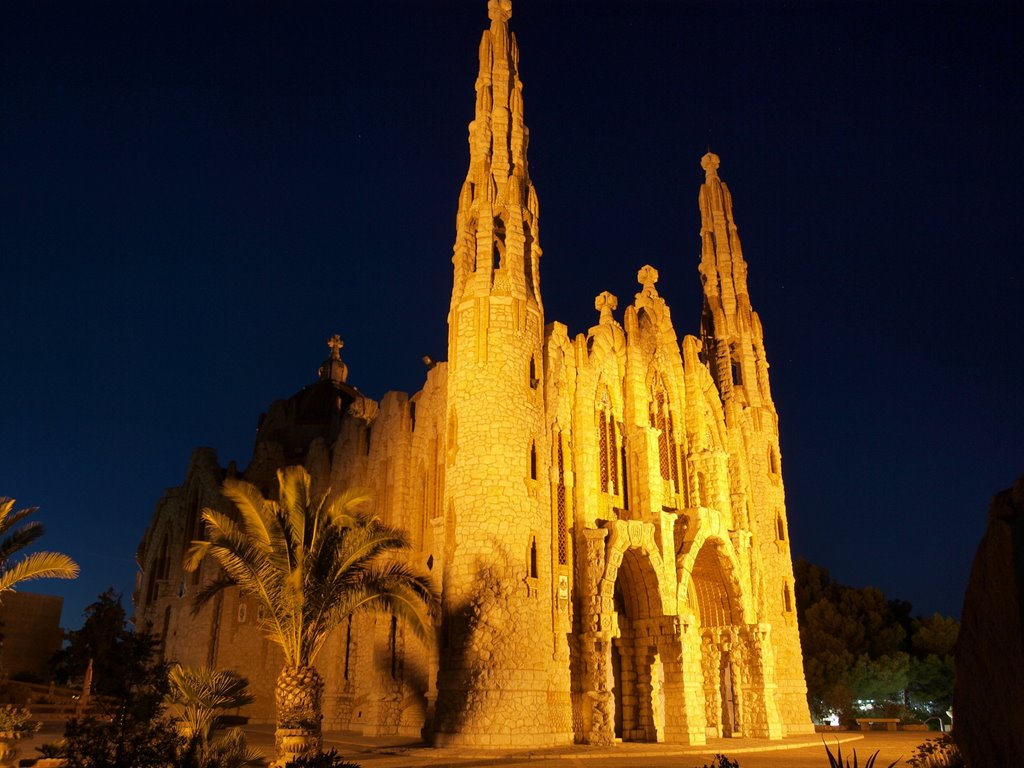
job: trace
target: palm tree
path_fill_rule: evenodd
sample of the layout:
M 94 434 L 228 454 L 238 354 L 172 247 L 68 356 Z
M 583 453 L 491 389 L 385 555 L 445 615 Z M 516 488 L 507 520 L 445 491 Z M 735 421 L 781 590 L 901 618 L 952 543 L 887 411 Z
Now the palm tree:
M 262 630 L 283 650 L 284 664 L 275 689 L 278 746 L 283 758 L 318 752 L 321 742 L 321 694 L 324 683 L 312 664 L 333 629 L 349 616 L 362 611 L 387 611 L 406 620 L 413 632 L 423 639 L 432 638 L 432 618 L 437 612 L 439 599 L 426 576 L 415 573 L 401 556 L 410 547 L 405 533 L 360 510 L 370 497 L 364 492 L 314 493 L 310 474 L 301 466 L 278 469 L 279 501 L 267 500 L 253 484 L 233 479 L 225 480 L 222 493 L 237 506 L 239 521 L 210 508 L 202 510 L 208 541 L 193 541 L 183 563 L 186 571 L 195 571 L 207 553 L 213 556 L 224 572 L 197 593 L 193 608 L 196 612 L 221 590 L 234 585 L 263 607 Z M 285 729 L 303 729 L 298 744 L 285 745 Z
M 34 507 L 14 511 L 15 499 L 3 497 L 0 501 L 0 597 L 21 582 L 41 578 L 52 578 L 73 579 L 79 575 L 79 567 L 71 558 L 64 554 L 52 552 L 38 552 L 26 555 L 16 562 L 8 563 L 13 555 L 38 539 L 44 533 L 43 524 L 33 521 L 17 527 L 24 520 L 38 510 Z
M 241 768 L 245 766 L 263 766 L 264 762 L 259 752 L 248 747 L 241 729 L 234 728 L 218 738 L 216 733 L 221 727 L 220 715 L 225 711 L 251 703 L 255 699 L 248 691 L 248 680 L 230 671 L 218 671 L 208 666 L 189 669 L 176 664 L 170 671 L 168 677 L 170 689 L 167 699 L 179 711 L 174 724 L 185 743 L 178 761 L 183 765 L 198 768 Z

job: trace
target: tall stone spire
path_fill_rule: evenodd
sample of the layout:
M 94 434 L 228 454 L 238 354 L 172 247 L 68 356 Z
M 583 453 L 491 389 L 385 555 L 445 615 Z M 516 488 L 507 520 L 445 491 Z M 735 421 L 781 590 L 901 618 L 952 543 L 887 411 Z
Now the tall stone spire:
M 757 313 L 752 310 L 747 283 L 747 269 L 733 213 L 732 199 L 728 186 L 717 176 L 721 158 L 709 151 L 701 161 L 706 177 L 699 194 L 702 225 L 701 229 L 702 251 L 699 269 L 703 285 L 704 299 L 701 328 L 705 357 L 723 401 L 737 398 L 746 405 L 756 406 L 771 404 L 761 325 Z
M 449 333 L 446 399 L 446 463 L 444 493 L 442 604 L 446 626 L 440 647 L 433 735 L 435 744 L 505 747 L 572 743 L 570 687 L 552 670 L 552 652 L 569 653 L 564 632 L 555 631 L 558 588 L 552 551 L 552 490 L 550 478 L 551 435 L 544 408 L 544 319 L 538 279 L 537 198 L 527 172 L 527 140 L 516 40 L 508 31 L 510 0 L 489 0 L 490 25 L 480 43 L 474 120 L 469 125 L 470 163 L 459 201 Z M 535 642 L 522 642 L 526 630 Z
M 538 201 L 528 173 L 527 150 L 529 133 L 523 118 L 523 86 L 518 73 L 519 52 L 515 36 L 507 29 L 512 13 L 511 0 L 488 0 L 490 27 L 483 33 L 479 48 L 479 73 L 475 85 L 476 95 L 474 119 L 469 124 L 470 165 L 459 199 L 453 261 L 454 267 L 453 306 L 466 297 L 493 294 L 528 299 L 540 304 L 538 270 L 540 251 L 537 238 Z

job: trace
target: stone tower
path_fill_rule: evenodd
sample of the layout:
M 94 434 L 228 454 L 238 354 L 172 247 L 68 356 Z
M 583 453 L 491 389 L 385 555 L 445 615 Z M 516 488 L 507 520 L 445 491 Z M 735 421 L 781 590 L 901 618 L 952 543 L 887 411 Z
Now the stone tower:
M 507 28 L 512 9 L 510 0 L 489 0 L 490 27 L 481 38 L 474 119 L 469 126 L 470 165 L 459 199 L 454 257 L 454 280 L 449 319 L 443 599 L 444 624 L 439 651 L 438 696 L 434 727 L 435 743 L 495 746 L 571 742 L 567 683 L 560 694 L 551 690 L 551 659 L 553 642 L 550 499 L 541 369 L 545 318 L 539 288 L 538 202 L 527 166 L 528 132 L 523 120 L 523 86 L 518 76 L 518 44 Z
M 759 574 L 753 586 L 756 617 L 761 626 L 771 626 L 769 644 L 773 651 L 779 718 L 786 733 L 811 732 L 795 610 L 794 583 L 779 447 L 778 413 L 772 400 L 762 328 L 758 314 L 752 309 L 747 282 L 747 268 L 734 218 L 731 192 L 717 174 L 721 159 L 710 151 L 700 160 L 706 177 L 699 194 L 702 248 L 700 266 L 704 297 L 701 330 L 704 357 L 721 398 L 729 440 L 729 472 L 733 507 L 743 518 L 736 523 L 751 532 L 753 573 Z

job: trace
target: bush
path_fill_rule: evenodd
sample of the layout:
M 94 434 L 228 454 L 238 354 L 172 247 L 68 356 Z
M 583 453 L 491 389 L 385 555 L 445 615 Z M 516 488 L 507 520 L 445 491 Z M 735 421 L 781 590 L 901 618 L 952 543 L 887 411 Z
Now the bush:
M 288 762 L 284 768 L 362 768 L 359 764 L 347 762 L 339 755 L 334 748 L 327 752 L 321 751 L 314 754 L 300 757 Z
M 728 758 L 725 755 L 716 753 L 714 760 L 710 766 L 706 764 L 702 768 L 740 768 L 738 761 L 733 761 Z
M 965 763 L 959 750 L 949 733 L 937 738 L 928 740 L 919 745 L 913 756 L 907 761 L 913 768 L 964 768 Z
M 41 727 L 41 722 L 31 720 L 31 714 L 27 709 L 7 704 L 0 708 L 0 733 L 13 733 L 20 737 L 33 734 Z

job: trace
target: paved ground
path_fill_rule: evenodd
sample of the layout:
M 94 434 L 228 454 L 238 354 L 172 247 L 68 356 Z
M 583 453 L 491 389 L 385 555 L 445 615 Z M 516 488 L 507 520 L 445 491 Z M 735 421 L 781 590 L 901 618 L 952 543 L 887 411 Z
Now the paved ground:
M 395 738 L 370 738 L 347 732 L 326 732 L 325 748 L 335 748 L 347 759 L 368 768 L 553 768 L 622 768 L 699 768 L 711 762 L 717 752 L 739 762 L 741 768 L 829 768 L 820 735 L 796 737 L 777 742 L 749 739 L 719 739 L 700 747 L 628 743 L 606 748 L 580 746 L 499 754 L 462 749 L 432 749 L 414 741 Z M 838 733 L 825 735 L 834 754 L 838 738 L 844 757 L 852 757 L 855 748 L 860 766 L 875 750 L 880 751 L 875 768 L 886 768 L 899 758 L 902 767 L 922 741 L 939 735 L 934 733 L 873 731 L 865 733 Z M 273 725 L 256 725 L 245 728 L 250 744 L 261 749 L 269 756 L 273 756 Z M 21 745 L 21 758 L 38 757 L 34 746 L 61 738 L 62 726 L 50 725 Z

